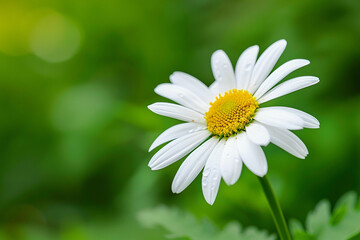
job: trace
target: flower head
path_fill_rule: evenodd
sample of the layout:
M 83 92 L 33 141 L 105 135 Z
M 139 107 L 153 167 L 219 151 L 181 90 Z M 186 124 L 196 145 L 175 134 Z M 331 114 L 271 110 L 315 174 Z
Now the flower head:
M 150 168 L 154 170 L 163 168 L 187 156 L 181 165 L 173 181 L 172 188 L 173 193 L 180 193 L 190 184 L 203 169 L 202 180 L 202 187 L 204 196 L 209 205 L 214 203 L 222 177 L 229 186 L 237 182 L 240 176 L 243 164 L 256 175 L 262 177 L 267 173 L 268 169 L 266 158 L 261 146 L 267 146 L 270 142 L 299 158 L 306 158 L 308 150 L 302 141 L 290 131 L 305 128 L 319 128 L 319 123 L 317 119 L 306 113 L 299 110 L 287 107 L 260 107 L 263 103 L 298 90 L 319 83 L 319 78 L 311 76 L 305 76 L 294 78 L 278 84 L 284 78 L 293 71 L 309 64 L 309 60 L 297 59 L 286 62 L 274 71 L 270 73 L 286 46 L 286 40 L 279 40 L 266 49 L 262 55 L 257 59 L 259 47 L 255 46 L 250 47 L 241 54 L 234 70 L 230 61 L 226 54 L 221 50 L 214 52 L 211 58 L 211 64 L 214 76 L 216 81 L 208 87 L 197 79 L 185 73 L 175 72 L 170 77 L 171 84 L 161 84 L 154 89 L 156 93 L 177 103 L 155 103 L 149 106 L 150 110 L 158 114 L 187 122 L 172 127 L 163 132 L 151 145 L 149 152 L 164 143 L 169 142 L 153 156 L 149 163 Z

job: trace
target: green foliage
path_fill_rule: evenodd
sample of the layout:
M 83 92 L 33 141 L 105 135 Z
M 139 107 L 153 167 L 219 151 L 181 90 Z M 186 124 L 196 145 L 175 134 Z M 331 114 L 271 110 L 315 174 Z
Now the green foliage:
M 242 231 L 237 224 L 226 225 L 230 219 L 235 219 L 245 226 L 254 225 L 275 233 L 275 228 L 256 177 L 244 167 L 240 180 L 233 186 L 221 185 L 215 206 L 208 206 L 202 197 L 200 177 L 180 195 L 171 195 L 171 182 L 181 162 L 154 173 L 146 166 L 153 153 L 147 151 L 153 140 L 166 128 L 180 122 L 151 113 L 146 106 L 154 102 L 167 100 L 155 94 L 153 90 L 158 84 L 166 82 L 173 71 L 182 71 L 192 74 L 208 85 L 214 80 L 210 66 L 211 53 L 218 49 L 226 51 L 234 66 L 242 51 L 254 44 L 260 45 L 260 54 L 274 41 L 283 38 L 288 41 L 288 45 L 276 66 L 296 58 L 310 59 L 311 64 L 289 75 L 286 79 L 303 75 L 316 76 L 322 80 L 318 85 L 274 100 L 268 104 L 299 108 L 317 117 L 321 123 L 321 129 L 296 132 L 306 145 L 310 153 L 305 160 L 299 160 L 271 144 L 264 148 L 269 164 L 269 174 L 286 216 L 305 219 L 306 211 L 324 196 L 329 196 L 331 204 L 348 188 L 359 192 L 360 172 L 358 140 L 360 136 L 360 97 L 358 89 L 359 78 L 360 0 L 318 0 L 273 1 L 261 0 L 225 1 L 186 0 L 182 1 L 107 0 L 103 1 L 73 0 L 0 0 L 0 240 L 40 240 L 44 239 L 67 240 L 79 239 L 104 240 L 162 240 L 163 229 L 144 229 L 134 217 L 138 211 L 162 204 L 178 206 L 200 217 L 205 211 L 213 226 L 227 226 L 221 231 L 213 227 L 219 236 L 240 236 L 259 233 L 249 227 Z M 298 230 L 297 239 L 312 239 L 331 227 L 351 228 L 357 222 L 352 223 L 346 203 L 331 212 L 329 225 L 314 220 L 324 215 L 314 213 L 310 234 L 306 224 L 291 223 Z
M 159 227 L 167 232 L 167 237 L 171 239 L 184 238 L 192 240 L 219 240 L 223 239 L 232 240 L 272 240 L 276 239 L 276 235 L 271 235 L 254 227 L 248 227 L 243 229 L 239 223 L 235 222 L 230 222 L 221 230 L 214 224 L 205 219 L 201 221 L 195 218 L 192 214 L 184 212 L 179 209 L 162 206 L 156 208 L 140 211 L 138 214 L 138 219 L 143 226 L 149 228 L 155 228 Z M 330 204 L 328 200 L 323 200 L 318 203 L 313 211 L 308 213 L 305 223 L 305 228 L 297 219 L 292 219 L 289 224 L 294 240 L 356 240 L 360 239 L 360 208 L 356 205 L 357 199 L 356 193 L 350 192 L 343 196 L 338 200 L 332 214 Z M 360 205 L 359 199 L 358 205 Z
M 231 240 L 236 240 L 240 239 L 245 240 L 275 240 L 275 235 L 270 235 L 265 231 L 261 231 L 254 227 L 249 227 L 245 229 L 241 228 L 240 224 L 233 222 L 226 225 L 223 230 L 219 230 L 214 224 L 206 220 L 200 221 L 195 218 L 192 214 L 183 212 L 177 209 L 162 206 L 156 208 L 142 211 L 138 214 L 138 218 L 143 225 L 147 227 L 160 227 L 164 229 L 170 234 L 166 235 L 171 239 L 185 237 L 194 240 L 220 240 L 224 239 Z
M 356 205 L 357 197 L 355 192 L 349 192 L 339 199 L 331 215 L 331 213 L 329 201 L 325 200 L 319 202 L 315 209 L 308 214 L 306 221 L 306 231 L 297 220 L 292 220 L 290 225 L 294 240 L 340 240 L 357 239 L 360 235 L 360 210 Z

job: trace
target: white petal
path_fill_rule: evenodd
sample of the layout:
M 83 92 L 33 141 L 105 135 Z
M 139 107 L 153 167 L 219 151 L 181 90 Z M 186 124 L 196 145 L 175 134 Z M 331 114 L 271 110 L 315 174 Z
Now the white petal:
M 158 102 L 148 106 L 149 109 L 155 113 L 165 116 L 189 122 L 195 122 L 203 124 L 206 124 L 206 122 L 203 114 L 201 114 L 195 111 L 190 109 L 176 104 L 160 102 Z
M 274 127 L 268 126 L 266 126 L 270 134 L 271 140 L 272 143 L 283 149 L 289 153 L 299 158 L 303 159 L 307 156 L 308 152 L 308 151 L 304 143 L 293 133 L 286 129 L 282 129 Z
M 204 197 L 207 202 L 212 205 L 214 202 L 216 198 L 220 183 L 221 178 L 220 165 L 220 161 L 225 143 L 224 145 L 225 140 L 222 140 L 218 142 L 218 143 L 215 147 L 210 155 L 208 160 L 207 161 L 203 172 L 202 181 L 202 188 Z
M 203 113 L 207 112 L 210 106 L 209 103 L 204 102 L 204 101 L 195 94 L 192 92 L 183 87 L 177 85 L 166 83 L 164 83 L 157 86 L 154 91 L 159 95 L 174 101 L 175 102 L 179 104 L 192 109 L 201 113 Z
M 264 52 L 259 58 L 254 67 L 252 76 L 250 82 L 249 89 L 248 87 L 249 92 L 254 93 L 260 85 L 269 74 L 275 65 L 279 58 L 283 52 L 287 44 L 285 40 L 279 40 L 267 48 Z
M 258 103 L 263 103 L 279 97 L 290 93 L 301 89 L 315 84 L 319 82 L 319 80 L 317 77 L 309 76 L 304 76 L 300 77 L 297 77 L 280 84 L 269 91 L 260 98 L 259 97 Z
M 270 89 L 274 86 L 289 74 L 294 71 L 300 68 L 309 64 L 310 63 L 308 60 L 300 59 L 297 59 L 286 62 L 269 75 L 261 85 L 254 95 L 257 99 L 261 97 Z
M 260 123 L 256 121 L 255 121 L 250 124 L 250 125 L 246 127 L 246 131 L 247 135 L 252 142 L 259 145 L 266 146 L 269 144 L 270 140 L 270 136 L 266 128 Z
M 214 95 L 208 87 L 202 82 L 196 78 L 188 74 L 181 72 L 174 72 L 170 77 L 170 81 L 175 84 L 183 87 L 193 92 L 199 96 L 204 102 L 208 103 L 213 99 L 213 95 Z
M 237 62 L 235 70 L 236 82 L 236 88 L 239 89 L 247 89 L 256 60 L 258 54 L 259 48 L 260 47 L 256 45 L 248 48 L 241 54 Z
M 242 167 L 242 161 L 238 151 L 238 149 L 235 137 L 231 137 L 226 141 L 225 145 L 220 163 L 221 174 L 226 184 L 231 185 L 235 184 L 239 178 L 241 173 Z
M 152 144 L 149 149 L 149 153 L 151 151 L 162 144 L 172 140 L 186 135 L 193 132 L 206 129 L 206 126 L 200 124 L 194 123 L 183 123 L 171 127 L 166 130 L 158 136 Z
M 172 192 L 179 193 L 183 191 L 196 177 L 200 173 L 213 149 L 218 141 L 219 140 L 215 138 L 211 138 L 192 152 L 184 161 L 177 172 L 172 184 Z
M 237 135 L 237 143 L 239 152 L 242 159 L 247 168 L 256 175 L 262 177 L 267 174 L 268 168 L 267 161 L 264 153 L 261 147 L 248 139 L 246 132 Z
M 295 114 L 288 111 L 286 111 L 272 107 L 269 107 L 265 108 L 260 108 L 257 112 L 254 118 L 256 120 L 264 124 L 281 128 L 287 128 L 285 129 L 295 130 L 302 129 L 304 126 L 304 121 L 299 117 Z
M 287 111 L 296 115 L 301 118 L 304 122 L 304 127 L 307 128 L 319 128 L 320 124 L 318 120 L 314 117 L 307 113 L 300 110 L 288 107 L 272 107 L 272 109 L 281 109 L 279 110 Z
M 212 54 L 211 59 L 211 65 L 213 73 L 215 80 L 219 83 L 220 93 L 223 93 L 222 94 L 227 91 L 235 88 L 235 77 L 233 68 L 231 63 L 228 57 L 224 51 L 222 50 L 217 50 Z
M 214 81 L 209 87 L 209 89 L 213 92 L 215 97 L 213 98 L 211 102 L 216 98 L 216 95 L 217 97 L 220 93 L 219 85 L 217 81 Z
M 149 163 L 149 167 L 153 170 L 157 170 L 165 167 L 175 162 L 183 157 L 189 153 L 195 148 L 199 145 L 207 138 L 211 135 L 207 130 L 201 130 L 184 136 L 177 139 L 171 142 L 166 145 L 155 154 L 152 158 Z

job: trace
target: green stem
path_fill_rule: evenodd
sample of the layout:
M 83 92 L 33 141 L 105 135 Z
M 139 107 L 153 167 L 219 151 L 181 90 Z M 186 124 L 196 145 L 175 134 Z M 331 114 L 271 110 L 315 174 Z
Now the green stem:
M 278 201 L 277 200 L 273 190 L 267 176 L 263 176 L 265 177 L 258 177 L 267 200 L 270 207 L 272 216 L 274 221 L 279 235 L 281 240 L 291 240 L 291 238 L 285 219 Z

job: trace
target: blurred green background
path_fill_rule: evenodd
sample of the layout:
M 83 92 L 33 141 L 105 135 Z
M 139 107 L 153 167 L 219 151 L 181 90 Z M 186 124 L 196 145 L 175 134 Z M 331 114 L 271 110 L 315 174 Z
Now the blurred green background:
M 167 81 L 172 71 L 184 71 L 197 77 L 208 85 L 213 81 L 209 58 L 214 50 L 223 49 L 234 64 L 243 50 L 249 46 L 259 44 L 261 52 L 273 42 L 284 37 L 289 43 L 277 66 L 294 58 L 308 58 L 312 64 L 288 76 L 313 75 L 321 79 L 318 85 L 272 101 L 267 105 L 280 105 L 298 108 L 315 116 L 321 121 L 321 129 L 296 131 L 311 152 L 305 160 L 298 159 L 272 145 L 265 148 L 269 166 L 269 175 L 287 218 L 297 218 L 303 221 L 307 213 L 321 199 L 326 198 L 333 202 L 350 189 L 360 193 L 360 46 L 360 0 L 282 1 L 250 0 L 245 1 L 165 0 L 144 1 L 138 0 L 106 0 L 102 1 L 68 0 L 0 0 L 0 239 L 70 239 L 165 239 L 162 231 L 144 228 L 137 219 L 138 212 L 161 205 L 175 207 L 214 222 L 220 228 L 230 221 L 239 220 L 243 226 L 255 225 L 270 232 L 275 232 L 267 204 L 256 177 L 245 168 L 238 183 L 229 187 L 222 182 L 215 206 L 209 206 L 203 198 L 199 176 L 181 195 L 173 195 L 170 188 L 172 180 L 181 161 L 163 170 L 153 172 L 146 166 L 153 153 L 147 153 L 148 148 L 157 135 L 178 121 L 155 115 L 145 107 L 155 101 L 167 101 L 152 92 L 156 85 Z

